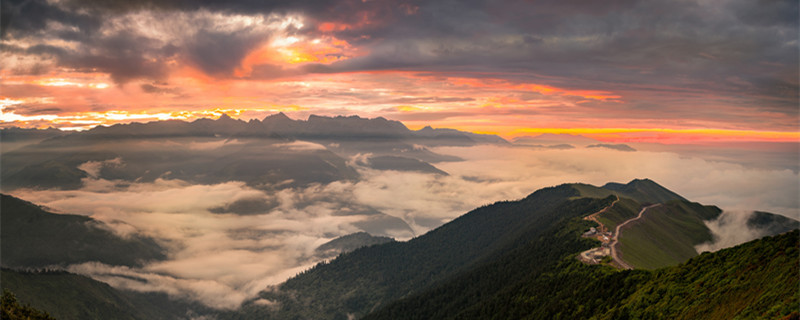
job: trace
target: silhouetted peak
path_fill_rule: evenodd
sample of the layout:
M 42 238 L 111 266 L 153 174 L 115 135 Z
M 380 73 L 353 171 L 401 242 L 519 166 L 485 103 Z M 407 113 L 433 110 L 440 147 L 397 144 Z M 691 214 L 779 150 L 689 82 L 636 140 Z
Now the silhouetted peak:
M 309 115 L 308 120 L 309 122 L 312 121 L 329 120 L 327 121 L 336 120 L 371 120 L 367 118 L 361 118 L 360 116 L 356 115 L 352 115 L 348 116 L 338 115 L 334 117 L 325 116 L 317 115 L 311 114 L 313 115 Z
M 266 117 L 262 120 L 263 122 L 270 121 L 274 121 L 293 120 L 286 115 L 282 112 L 278 112 L 280 113 L 273 114 Z

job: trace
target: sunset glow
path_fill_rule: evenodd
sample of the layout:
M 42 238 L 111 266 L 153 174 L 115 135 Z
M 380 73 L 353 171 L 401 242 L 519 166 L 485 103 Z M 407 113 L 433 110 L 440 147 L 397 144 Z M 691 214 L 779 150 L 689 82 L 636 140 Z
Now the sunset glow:
M 75 319 L 431 319 L 542 318 L 594 319 L 633 318 L 793 319 L 800 315 L 796 258 L 800 208 L 800 8 L 798 0 L 502 1 L 341 0 L 279 1 L 225 0 L 0 0 L 0 185 L 2 228 L 3 317 Z
M 241 120 L 258 119 L 280 111 L 300 120 L 311 114 L 377 116 L 401 121 L 411 128 L 429 126 L 495 133 L 507 138 L 544 133 L 576 133 L 607 141 L 647 141 L 671 143 L 699 141 L 798 141 L 796 28 L 785 29 L 786 42 L 776 41 L 776 50 L 783 52 L 780 60 L 763 55 L 755 43 L 759 36 L 743 37 L 739 31 L 725 39 L 757 61 L 735 60 L 746 54 L 724 56 L 727 52 L 711 44 L 663 55 L 654 48 L 684 45 L 687 39 L 658 40 L 660 29 L 637 30 L 650 36 L 638 42 L 641 51 L 622 51 L 614 46 L 633 37 L 623 24 L 615 27 L 610 34 L 593 36 L 549 26 L 524 26 L 490 17 L 472 22 L 483 23 L 483 30 L 458 29 L 451 20 L 429 20 L 429 14 L 441 8 L 402 1 L 394 4 L 350 3 L 333 6 L 326 13 L 304 10 L 159 10 L 97 9 L 95 15 L 83 17 L 98 27 L 90 30 L 68 21 L 47 20 L 41 29 L 31 30 L 13 20 L 2 42 L 6 47 L 1 75 L 2 126 L 84 129 L 99 125 L 172 119 L 189 120 L 226 113 Z M 719 25 L 734 24 L 724 12 L 709 12 L 705 19 Z M 70 32 L 92 32 L 92 39 L 60 36 Z M 747 24 L 751 34 L 771 32 L 759 26 Z M 702 28 L 694 31 L 699 38 L 713 32 Z M 602 22 L 605 17 L 601 14 L 589 21 Z M 713 29 L 716 38 L 726 37 Z

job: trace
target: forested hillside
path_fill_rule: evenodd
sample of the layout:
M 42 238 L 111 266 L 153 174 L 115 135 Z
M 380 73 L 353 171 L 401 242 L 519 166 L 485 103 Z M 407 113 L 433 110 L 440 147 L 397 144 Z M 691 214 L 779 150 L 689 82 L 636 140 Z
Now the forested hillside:
M 519 201 L 497 203 L 474 210 L 433 231 L 407 242 L 395 242 L 364 248 L 342 255 L 328 263 L 323 263 L 289 280 L 276 289 L 263 292 L 261 298 L 278 302 L 281 307 L 277 310 L 253 304 L 245 307 L 239 312 L 221 318 L 247 319 L 276 318 L 346 319 L 349 315 L 362 316 L 397 299 L 468 270 L 478 264 L 492 261 L 505 254 L 523 248 L 529 241 L 552 238 L 553 227 L 563 224 L 566 220 L 599 210 L 613 201 L 613 197 L 601 199 L 589 198 L 574 198 L 578 193 L 570 184 L 542 189 Z M 579 236 L 566 244 L 571 252 L 590 245 L 588 240 L 581 240 Z M 569 244 L 577 242 L 577 246 Z
M 34 268 L 94 261 L 99 261 L 107 264 L 132 266 L 139 265 L 145 261 L 165 258 L 164 250 L 153 239 L 134 235 L 127 238 L 120 237 L 111 231 L 110 227 L 89 217 L 69 214 L 55 214 L 29 202 L 7 195 L 0 195 L 0 233 L 2 252 L 2 267 Z
M 494 263 L 485 265 L 435 288 L 399 301 L 363 319 L 654 319 L 795 319 L 800 317 L 800 301 L 798 265 L 799 232 L 797 231 L 753 241 L 736 247 L 698 256 L 680 265 L 653 271 L 634 270 L 628 271 L 617 271 L 609 267 L 583 265 L 568 255 L 551 260 L 548 268 L 537 268 L 536 264 L 542 262 L 525 256 L 547 242 L 532 242 L 527 251 L 515 252 Z
M 40 270 L 36 271 L 18 271 L 2 269 L 0 279 L 3 289 L 14 295 L 19 304 L 28 305 L 39 310 L 46 311 L 51 316 L 57 319 L 138 319 L 144 320 L 155 319 L 187 319 L 199 314 L 210 313 L 210 309 L 199 304 L 181 300 L 170 299 L 163 293 L 141 293 L 116 289 L 105 283 L 84 276 L 61 271 Z
M 342 237 L 320 247 L 319 253 L 344 249 L 334 260 L 322 262 L 277 286 L 270 287 L 235 310 L 214 310 L 191 302 L 171 299 L 162 293 L 138 293 L 116 289 L 90 278 L 61 271 L 2 270 L 2 288 L 11 290 L 21 302 L 59 318 L 104 319 L 167 319 L 209 316 L 221 319 L 534 319 L 719 318 L 775 318 L 798 316 L 798 231 L 695 257 L 694 244 L 712 239 L 704 221 L 720 216 L 719 208 L 691 203 L 649 180 L 635 180 L 627 185 L 615 185 L 613 190 L 582 184 L 568 184 L 542 189 L 519 201 L 504 201 L 481 207 L 408 242 L 357 234 Z M 120 239 L 104 229 L 92 228 L 97 223 L 86 217 L 48 213 L 36 205 L 3 195 L 3 263 L 10 251 L 13 262 L 45 258 L 69 261 L 135 256 L 147 239 Z M 598 222 L 584 218 L 597 213 L 599 223 L 616 226 L 642 213 L 643 204 L 654 199 L 667 201 L 649 207 L 647 216 L 621 228 L 622 255 L 638 266 L 636 270 L 620 270 L 607 263 L 588 265 L 576 258 L 580 252 L 600 245 L 598 238 L 581 236 Z M 771 232 L 797 226 L 797 221 L 759 212 L 748 220 L 748 224 Z M 43 257 L 25 253 L 18 248 L 7 251 L 5 246 L 32 237 L 31 243 L 52 242 L 57 251 L 37 250 Z M 669 266 L 651 271 L 638 268 L 649 262 Z M 651 256 L 636 256 L 643 250 L 651 250 Z M 110 256 L 102 249 L 115 248 Z M 18 235 L 7 242 L 6 237 Z

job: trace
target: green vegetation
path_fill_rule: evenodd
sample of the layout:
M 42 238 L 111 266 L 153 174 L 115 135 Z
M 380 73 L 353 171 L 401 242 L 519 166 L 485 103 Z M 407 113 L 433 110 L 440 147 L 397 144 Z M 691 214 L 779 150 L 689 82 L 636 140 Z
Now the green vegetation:
M 3 290 L 3 294 L 0 303 L 0 319 L 7 320 L 50 320 L 55 319 L 48 314 L 48 313 L 37 310 L 27 305 L 20 305 L 17 300 L 14 294 L 7 290 Z
M 58 319 L 175 319 L 194 312 L 210 312 L 208 308 L 197 304 L 180 301 L 172 300 L 162 294 L 148 294 L 117 290 L 102 282 L 83 276 L 60 271 L 39 271 L 27 272 L 2 269 L 0 273 L 0 281 L 4 290 L 13 291 L 20 302 L 28 304 L 34 308 L 46 311 Z
M 220 319 L 302 318 L 317 319 L 347 319 L 348 315 L 361 316 L 393 301 L 423 289 L 481 264 L 491 263 L 505 254 L 522 250 L 532 241 L 560 242 L 548 234 L 559 230 L 553 228 L 568 220 L 594 212 L 610 204 L 615 198 L 596 199 L 584 198 L 569 201 L 578 191 L 567 185 L 540 190 L 520 201 L 497 203 L 474 210 L 422 236 L 406 242 L 395 242 L 359 249 L 343 255 L 328 263 L 323 263 L 287 281 L 276 290 L 262 292 L 261 298 L 278 302 L 281 306 L 279 312 L 253 304 L 245 306 L 240 312 L 220 315 Z M 580 233 L 591 224 L 580 220 L 580 225 L 567 238 L 572 239 L 569 252 L 592 247 L 593 241 L 580 238 Z M 516 256 L 534 260 L 544 257 L 558 257 L 559 253 L 555 251 L 537 256 L 525 253 Z M 497 277 L 502 278 L 502 273 L 497 273 Z
M 578 191 L 579 196 L 573 197 L 576 199 L 581 197 L 598 198 L 605 198 L 616 194 L 614 192 L 607 189 L 600 188 L 592 185 L 580 183 L 574 183 L 569 185 Z
M 608 183 L 601 188 L 614 191 L 619 193 L 620 197 L 625 197 L 630 198 L 644 205 L 667 202 L 673 200 L 686 200 L 686 199 L 649 179 L 636 179 L 626 184 L 614 183 Z
M 636 217 L 641 208 L 641 204 L 629 198 L 620 198 L 620 200 L 611 208 L 605 212 L 597 216 L 597 219 L 607 227 L 609 231 L 614 231 L 617 225 L 629 219 Z
M 694 248 L 695 245 L 713 240 L 712 234 L 702 221 L 712 219 L 720 214 L 721 210 L 715 207 L 706 207 L 699 204 L 676 200 L 647 210 L 641 219 L 635 221 L 623 227 L 620 233 L 618 248 L 622 259 L 636 268 L 653 269 L 674 265 L 687 260 L 698 254 Z
M 365 232 L 358 232 L 355 233 L 339 237 L 324 244 L 319 246 L 315 251 L 317 254 L 322 256 L 331 255 L 335 256 L 341 253 L 350 252 L 359 248 L 396 241 L 393 238 L 377 236 L 373 236 Z
M 747 222 L 747 227 L 764 230 L 768 234 L 777 234 L 800 228 L 800 221 L 793 220 L 779 215 L 763 212 L 755 211 Z
M 794 232 L 770 238 L 766 238 L 714 253 L 707 253 L 679 265 L 652 272 L 643 270 L 617 271 L 609 267 L 583 265 L 568 255 L 553 259 L 546 256 L 531 257 L 530 254 L 542 255 L 544 247 L 550 248 L 544 252 L 573 250 L 569 245 L 549 243 L 543 240 L 531 243 L 528 248 L 503 257 L 495 263 L 482 266 L 431 289 L 398 301 L 364 318 L 371 319 L 773 319 L 800 315 L 799 306 L 798 242 L 800 233 Z M 564 236 L 576 231 L 550 234 L 559 240 L 576 243 Z M 565 230 L 577 230 L 567 225 Z
M 0 195 L 0 249 L 2 253 L 2 266 L 7 267 L 43 267 L 53 265 L 63 265 L 91 261 L 99 261 L 107 264 L 132 266 L 139 265 L 142 261 L 165 258 L 163 249 L 151 239 L 135 236 L 125 239 L 116 235 L 100 222 L 84 216 L 64 214 L 53 214 L 31 203 L 6 195 Z
M 649 210 L 642 219 L 626 225 L 621 240 L 621 250 L 628 262 L 640 268 L 668 267 L 655 270 L 619 270 L 606 265 L 585 265 L 575 258 L 578 253 L 598 245 L 598 241 L 580 237 L 594 222 L 581 219 L 609 205 L 618 198 L 611 191 L 605 192 L 589 185 L 565 185 L 542 189 L 519 201 L 505 201 L 478 208 L 424 235 L 406 242 L 391 242 L 359 248 L 322 263 L 266 291 L 236 311 L 217 311 L 188 302 L 171 300 L 165 294 L 145 294 L 119 290 L 89 278 L 60 271 L 23 272 L 3 269 L 0 283 L 23 303 L 63 319 L 162 319 L 210 316 L 219 319 L 346 319 L 354 317 L 368 319 L 649 319 L 653 318 L 700 319 L 749 319 L 800 318 L 798 285 L 799 231 L 759 240 L 729 249 L 697 256 L 692 246 L 712 238 L 703 221 L 717 217 L 721 210 L 676 198 Z M 71 246 L 97 231 L 86 226 L 95 224 L 87 217 L 51 214 L 32 204 L 3 195 L 3 258 L 5 264 L 7 220 L 24 227 L 26 219 L 35 222 L 34 232 L 48 230 L 61 238 L 42 238 L 63 241 L 62 250 L 71 251 Z M 614 225 L 638 214 L 641 205 L 634 199 L 624 197 L 601 218 Z M 355 234 L 330 242 L 331 250 L 372 241 L 389 241 L 364 234 Z M 638 181 L 649 188 L 616 187 L 621 190 L 635 190 L 640 199 L 665 197 L 671 192 L 652 189 L 649 183 Z M 782 227 L 793 224 L 763 213 L 751 219 L 757 226 Z M 105 245 L 120 246 L 109 232 L 98 240 Z M 60 221 L 70 233 L 59 233 L 53 221 Z M 34 242 L 36 237 L 17 234 L 22 240 Z M 8 219 L 6 205 L 14 209 Z M 56 254 L 43 249 L 45 256 Z M 259 299 L 275 302 L 268 305 Z
M 601 319 L 639 319 L 658 318 L 681 319 L 777 319 L 786 317 L 795 319 L 800 316 L 800 275 L 798 263 L 800 241 L 799 232 L 795 231 L 773 237 L 767 237 L 731 248 L 712 253 L 705 253 L 678 266 L 655 271 L 651 280 L 645 283 L 620 305 L 604 315 Z
M 589 223 L 579 218 L 564 219 L 553 225 L 538 238 L 515 250 L 442 283 L 427 291 L 407 297 L 363 319 L 566 319 L 587 318 L 596 313 L 606 311 L 616 303 L 620 302 L 636 289 L 636 285 L 648 274 L 641 272 L 618 272 L 613 268 L 602 266 L 587 266 L 575 259 L 576 253 L 596 245 L 596 241 L 579 237 Z M 603 279 L 596 283 L 591 279 Z

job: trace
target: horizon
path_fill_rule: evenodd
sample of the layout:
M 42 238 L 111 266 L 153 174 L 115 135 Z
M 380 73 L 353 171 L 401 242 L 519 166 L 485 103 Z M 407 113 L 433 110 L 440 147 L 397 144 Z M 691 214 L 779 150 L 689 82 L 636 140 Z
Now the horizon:
M 263 117 L 239 118 L 233 117 L 224 112 L 216 112 L 211 115 L 205 113 L 203 117 L 189 118 L 150 119 L 146 121 L 128 121 L 96 124 L 88 127 L 65 127 L 49 126 L 44 128 L 20 126 L 16 123 L 0 122 L 0 129 L 14 128 L 29 129 L 56 129 L 67 132 L 79 132 L 86 131 L 99 127 L 110 127 L 116 125 L 137 124 L 172 120 L 190 123 L 201 119 L 218 120 L 224 116 L 246 123 L 253 120 L 262 121 L 271 116 L 282 114 L 294 121 L 306 121 L 313 116 L 332 118 L 341 117 L 345 118 L 356 117 L 369 120 L 381 118 L 390 121 L 400 122 L 409 130 L 418 131 L 428 127 L 435 129 L 451 129 L 478 134 L 495 135 L 509 141 L 518 138 L 542 136 L 546 134 L 576 136 L 591 138 L 600 142 L 621 143 L 645 143 L 671 145 L 676 144 L 696 145 L 713 144 L 760 143 L 796 143 L 800 146 L 800 132 L 751 131 L 745 130 L 693 129 L 635 128 L 528 128 L 518 129 L 511 133 L 503 134 L 495 132 L 463 130 L 451 127 L 436 127 L 426 124 L 409 125 L 400 120 L 388 119 L 382 116 L 377 116 L 369 118 L 354 114 L 325 115 L 315 114 L 307 114 L 305 118 L 299 117 L 293 118 L 281 110 Z M 647 134 L 662 134 L 664 133 L 674 134 L 669 137 L 648 137 Z M 635 136 L 636 132 L 645 136 Z
M 401 0 L 390 3 L 343 1 L 258 5 L 248 2 L 186 4 L 182 2 L 103 3 L 83 0 L 19 2 L 8 0 L 3 1 L 4 64 L 0 70 L 0 120 L 3 126 L 76 130 L 109 124 L 174 119 L 189 120 L 226 114 L 245 121 L 281 111 L 300 119 L 312 114 L 331 116 L 355 114 L 368 118 L 381 117 L 404 122 L 410 129 L 430 126 L 513 137 L 536 133 L 574 133 L 617 142 L 643 141 L 673 144 L 715 141 L 799 142 L 797 17 L 786 13 L 798 11 L 795 3 L 743 4 L 730 0 L 713 5 L 700 1 L 666 7 L 658 3 L 619 2 L 605 5 L 509 2 L 499 7 L 479 2 L 463 3 L 458 10 L 448 10 L 443 4 Z
M 407 312 L 431 302 L 437 315 L 457 317 L 470 310 L 494 311 L 518 304 L 520 318 L 533 306 L 555 317 L 648 317 L 626 311 L 661 311 L 630 299 L 661 295 L 647 283 L 661 282 L 664 269 L 679 277 L 690 259 L 714 257 L 696 283 L 680 282 L 692 293 L 699 287 L 717 291 L 723 309 L 751 311 L 718 318 L 782 315 L 799 294 L 767 303 L 733 297 L 747 274 L 775 280 L 774 270 L 798 271 L 795 264 L 768 261 L 781 269 L 752 269 L 752 263 L 712 252 L 800 227 L 800 3 L 796 0 L 577 1 L 481 0 L 316 0 L 294 1 L 213 0 L 0 0 L 0 190 L 3 194 L 3 281 L 24 305 L 90 315 L 57 315 L 62 318 L 167 318 L 251 318 L 356 319 L 435 292 L 437 299 L 423 299 L 397 313 L 435 319 Z M 31 283 L 45 275 L 32 273 L 16 283 L 8 280 L 17 270 L 57 269 L 60 277 L 83 279 L 78 286 L 66 281 Z M 712 287 L 719 274 L 718 257 L 741 268 L 731 281 Z M 696 311 L 717 306 L 711 299 L 699 306 L 691 301 L 669 312 Z M 55 297 L 64 307 L 34 304 Z M 359 249 L 390 238 L 401 241 Z M 682 297 L 670 281 L 667 291 Z

